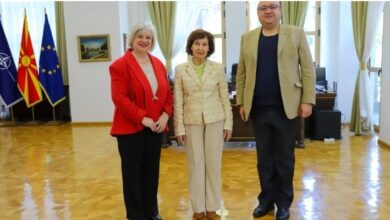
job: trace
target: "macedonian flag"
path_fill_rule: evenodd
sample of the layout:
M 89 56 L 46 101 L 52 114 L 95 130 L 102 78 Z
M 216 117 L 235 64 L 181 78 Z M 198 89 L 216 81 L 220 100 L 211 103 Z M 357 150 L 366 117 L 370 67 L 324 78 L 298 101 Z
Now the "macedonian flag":
M 24 19 L 24 23 L 22 33 L 21 45 L 19 59 L 17 77 L 17 81 L 18 87 L 26 103 L 27 107 L 30 107 L 42 101 L 42 94 L 38 75 L 38 71 L 36 62 L 33 48 L 30 36 L 28 26 L 27 17 L 25 14 Z

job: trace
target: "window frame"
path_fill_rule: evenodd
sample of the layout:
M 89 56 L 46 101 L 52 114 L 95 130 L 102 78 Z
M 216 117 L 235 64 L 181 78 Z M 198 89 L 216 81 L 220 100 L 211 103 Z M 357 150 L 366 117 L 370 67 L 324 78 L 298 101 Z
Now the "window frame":
M 315 42 L 315 49 L 314 47 L 315 53 L 313 59 L 314 62 L 319 65 L 320 63 L 321 41 L 321 3 L 320 1 L 316 1 L 315 4 L 316 8 L 315 23 L 315 30 L 313 31 L 305 31 L 306 36 L 314 36 Z M 308 17 L 304 18 L 307 19 L 307 18 Z
M 224 1 L 220 1 L 220 7 L 221 25 L 221 29 L 220 27 L 221 32 L 217 34 L 213 33 L 209 30 L 208 31 L 213 35 L 215 42 L 217 39 L 221 39 L 221 56 L 222 60 L 216 60 L 212 59 L 212 60 L 217 62 L 221 62 L 224 67 L 226 72 L 226 34 L 225 9 L 225 3 Z M 182 56 L 178 56 L 178 53 L 176 56 L 172 58 L 172 62 L 175 58 L 176 60 L 178 57 L 182 58 Z M 161 60 L 164 60 L 165 63 L 165 59 L 161 52 Z M 172 74 L 174 74 L 174 66 L 172 66 Z M 217 48 L 214 49 L 216 49 L 214 53 L 215 54 L 217 50 Z M 184 49 L 185 47 L 186 41 L 184 44 Z M 158 44 L 159 51 L 161 51 Z M 174 75 L 173 75 L 169 77 L 174 77 Z M 185 53 L 186 55 L 184 56 L 187 56 L 187 54 Z M 186 60 L 188 59 L 184 59 L 182 60 Z M 171 63 L 174 64 L 174 62 Z
M 372 53 L 369 60 L 368 59 L 367 67 L 369 74 L 376 74 L 377 78 L 378 76 L 379 80 L 381 80 L 382 64 L 383 59 L 382 58 L 380 66 L 373 66 L 371 65 L 372 57 Z M 379 132 L 380 128 L 380 122 L 378 118 L 378 123 L 376 124 L 377 123 L 373 121 L 374 129 L 377 132 Z M 381 15 L 382 17 L 382 27 L 383 25 L 383 18 L 384 14 L 383 11 Z M 382 38 L 382 43 L 383 41 L 383 30 L 382 28 L 382 33 L 380 34 Z M 380 104 L 381 102 L 379 101 L 378 111 L 380 111 Z M 377 113 L 380 115 L 380 112 Z M 381 86 L 379 83 L 379 87 Z M 378 88 L 374 88 L 372 89 L 376 89 Z M 375 51 L 370 51 L 373 52 Z M 374 115 L 374 112 L 373 113 Z
M 315 44 L 314 46 L 315 54 L 312 54 L 313 58 L 313 62 L 317 63 L 315 64 L 320 64 L 321 40 L 321 2 L 316 0 L 315 4 L 316 8 L 315 23 L 315 30 L 313 31 L 305 31 L 306 36 L 314 36 Z M 250 24 L 251 26 L 251 16 L 250 11 L 251 3 L 250 1 L 246 1 L 246 17 L 247 17 L 246 21 L 247 27 L 247 31 L 251 30 Z M 257 16 L 256 19 L 258 19 Z M 307 18 L 308 17 L 304 18 L 307 19 Z

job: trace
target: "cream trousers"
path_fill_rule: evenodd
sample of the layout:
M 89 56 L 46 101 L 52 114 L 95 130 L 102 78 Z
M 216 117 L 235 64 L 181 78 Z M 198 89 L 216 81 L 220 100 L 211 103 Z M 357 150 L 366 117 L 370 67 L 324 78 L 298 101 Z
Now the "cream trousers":
M 207 211 L 215 211 L 221 208 L 221 165 L 223 146 L 224 142 L 223 137 L 223 131 L 224 121 L 222 120 L 213 123 L 200 125 L 185 125 L 185 130 L 186 134 L 185 141 L 185 149 L 189 173 L 189 182 L 190 196 L 193 212 L 196 213 Z

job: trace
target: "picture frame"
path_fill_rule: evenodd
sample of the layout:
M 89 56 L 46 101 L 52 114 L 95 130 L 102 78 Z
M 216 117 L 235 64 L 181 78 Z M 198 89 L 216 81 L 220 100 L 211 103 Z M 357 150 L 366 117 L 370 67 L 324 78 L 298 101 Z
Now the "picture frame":
M 78 41 L 78 45 L 79 61 L 82 62 L 92 62 L 109 61 L 111 60 L 110 43 L 110 39 L 109 34 L 101 34 L 99 35 L 80 35 L 77 37 Z

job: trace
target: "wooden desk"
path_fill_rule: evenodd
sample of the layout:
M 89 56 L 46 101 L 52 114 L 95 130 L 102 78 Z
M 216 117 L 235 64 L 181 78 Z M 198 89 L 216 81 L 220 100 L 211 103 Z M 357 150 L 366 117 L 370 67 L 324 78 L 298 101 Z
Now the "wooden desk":
M 239 113 L 239 108 L 240 107 L 235 104 L 235 100 L 231 100 L 232 104 L 233 120 L 233 127 L 232 140 L 243 141 L 254 141 L 255 137 L 253 129 L 251 122 L 244 122 L 241 118 L 241 117 Z
M 232 100 L 233 122 L 233 129 L 232 140 L 242 140 L 246 141 L 255 140 L 254 133 L 251 122 L 243 122 L 240 117 L 239 112 L 239 107 L 234 104 L 236 100 Z M 316 104 L 313 108 L 313 112 L 320 110 L 333 110 L 336 94 L 337 93 L 329 92 L 327 93 L 316 93 Z M 311 116 L 305 120 L 300 118 L 300 120 L 297 132 L 296 141 L 296 146 L 303 148 L 304 146 L 304 137 L 311 137 L 312 121 L 313 121 Z
M 255 140 L 254 134 L 251 123 L 242 121 L 239 112 L 239 107 L 235 104 L 235 100 L 231 100 L 232 105 L 233 123 L 233 127 L 232 140 L 240 141 L 244 141 Z M 174 132 L 173 119 L 168 120 L 169 126 L 168 140 L 173 140 L 175 139 Z
M 301 118 L 299 124 L 296 140 L 296 147 L 300 148 L 304 148 L 305 147 L 304 143 L 304 139 L 305 137 L 309 137 L 310 138 L 312 136 L 311 131 L 313 127 L 313 120 L 311 115 L 310 117 L 309 117 L 305 119 Z M 320 93 L 316 93 L 316 104 L 313 108 L 313 114 L 315 111 L 322 110 L 333 110 L 336 96 L 336 93 L 332 92 L 322 93 L 324 92 L 318 92 Z
M 232 140 L 243 141 L 254 141 L 255 137 L 251 122 L 245 122 L 241 120 L 239 113 L 239 107 L 235 104 L 235 100 L 231 100 L 232 105 L 233 119 L 233 127 Z M 317 110 L 332 110 L 334 106 L 334 103 L 336 95 L 335 93 L 316 93 L 316 104 L 313 109 L 313 112 Z M 304 147 L 304 140 L 305 136 L 307 137 L 311 137 L 310 131 L 312 126 L 312 118 L 310 117 L 305 120 L 301 119 L 300 121 L 296 138 L 296 147 Z M 170 130 L 168 136 L 170 137 L 167 139 L 171 140 L 175 139 L 174 132 L 173 121 L 171 118 L 168 123 L 169 123 L 169 128 Z

